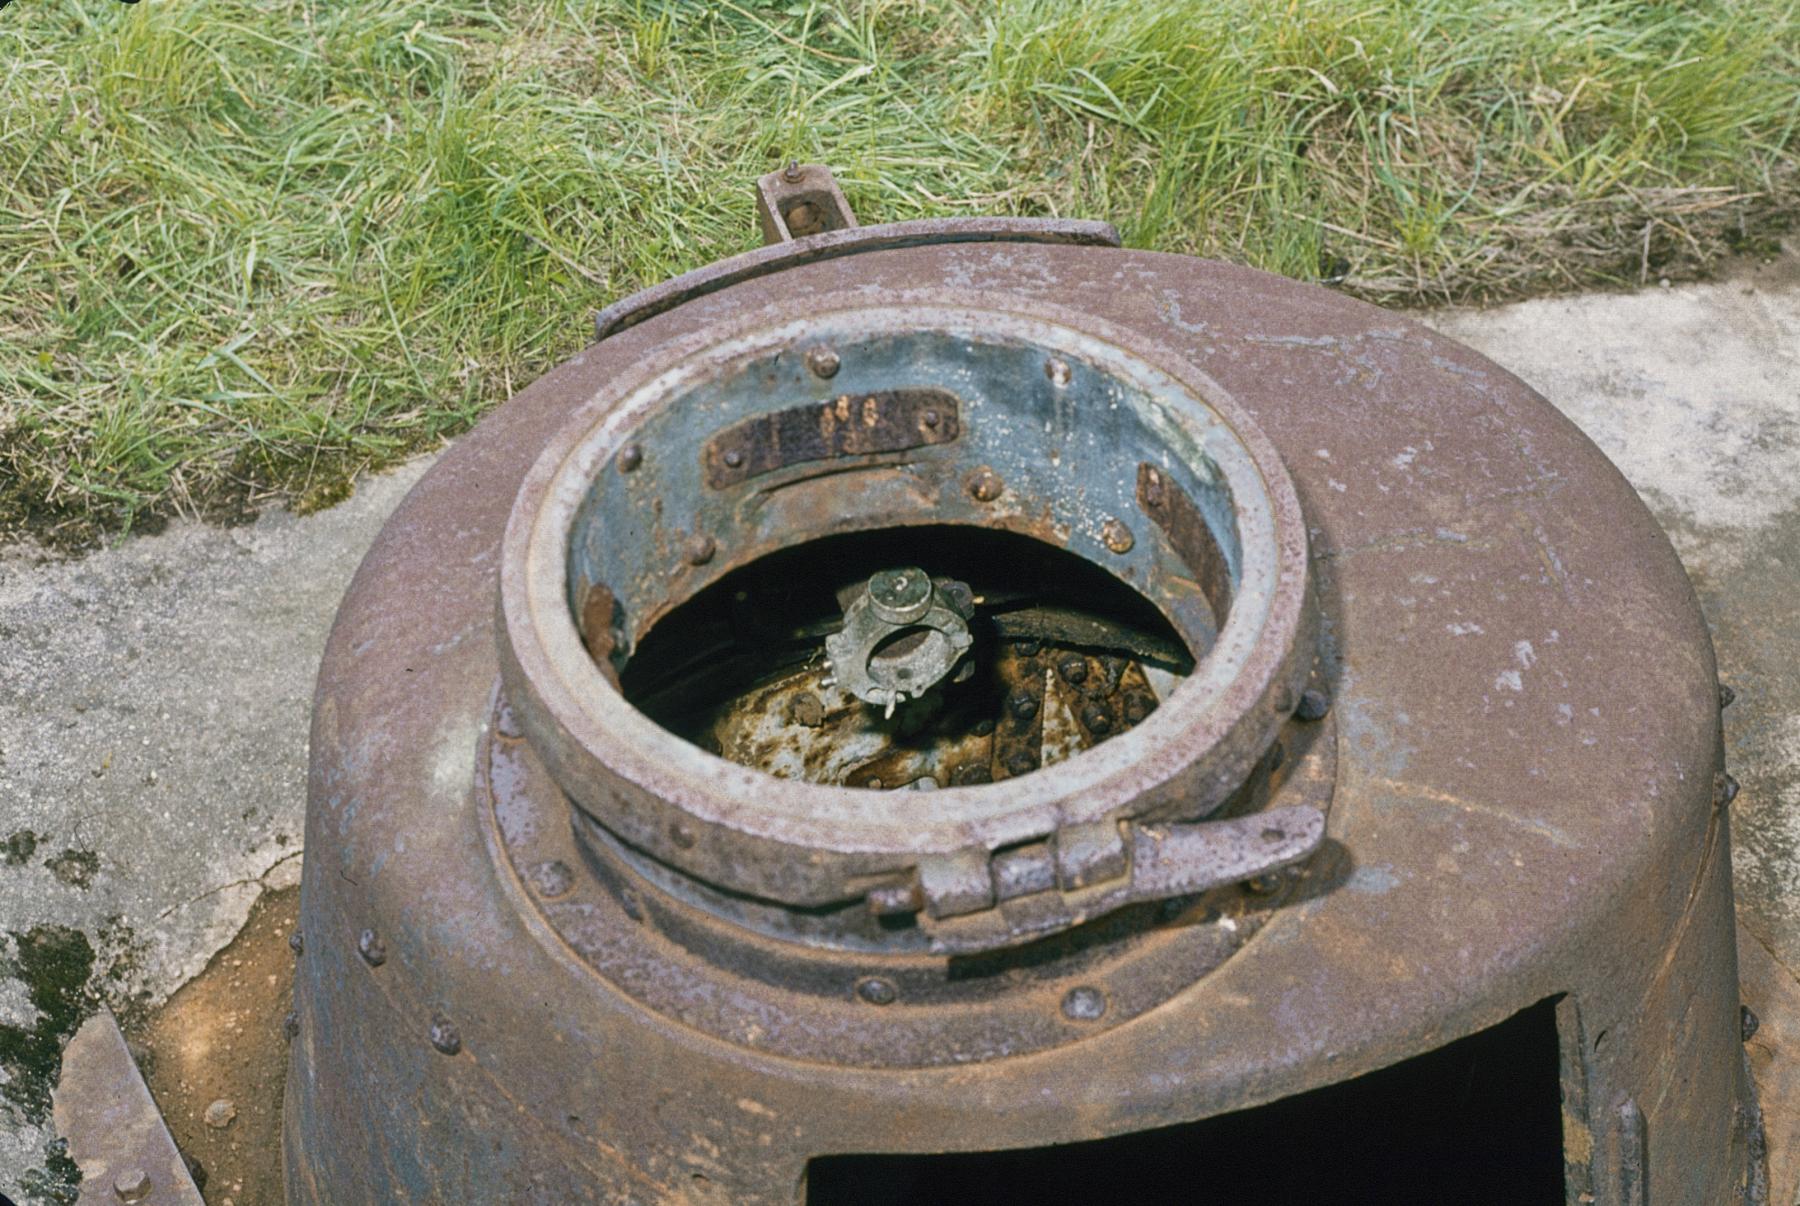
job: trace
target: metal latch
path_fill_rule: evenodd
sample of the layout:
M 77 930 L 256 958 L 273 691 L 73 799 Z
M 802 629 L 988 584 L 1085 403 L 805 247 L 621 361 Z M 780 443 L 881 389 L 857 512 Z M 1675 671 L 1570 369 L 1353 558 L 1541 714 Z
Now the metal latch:
M 1133 903 L 1195 894 L 1267 874 L 1308 859 L 1323 842 L 1325 819 L 1320 809 L 1301 804 L 1223 820 L 1161 825 L 1110 820 L 1062 829 L 1048 839 L 987 855 L 979 850 L 921 859 L 918 868 L 918 923 L 937 953 L 966 953 L 1020 941 L 1080 924 Z

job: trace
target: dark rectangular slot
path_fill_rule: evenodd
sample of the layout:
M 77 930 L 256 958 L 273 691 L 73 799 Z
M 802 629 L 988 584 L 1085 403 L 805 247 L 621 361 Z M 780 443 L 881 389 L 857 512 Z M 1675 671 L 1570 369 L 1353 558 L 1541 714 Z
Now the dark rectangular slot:
M 1535 1005 L 1492 1028 L 1360 1078 L 1258 1107 L 1201 1121 L 1108 1139 L 1032 1149 L 938 1155 L 847 1155 L 815 1159 L 808 1167 L 808 1206 L 908 1206 L 954 1202 L 1042 1206 L 1123 1202 L 1153 1206 L 1158 1203 L 1289 1204 L 1443 1203 L 1548 1206 L 1564 1202 L 1559 1062 L 1554 999 Z

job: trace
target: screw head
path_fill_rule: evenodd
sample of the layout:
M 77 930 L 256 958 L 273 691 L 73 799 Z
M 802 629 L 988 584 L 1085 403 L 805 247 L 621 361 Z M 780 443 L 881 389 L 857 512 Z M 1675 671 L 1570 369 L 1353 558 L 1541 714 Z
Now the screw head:
M 1127 553 L 1135 546 L 1135 538 L 1128 526 L 1118 519 L 1111 519 L 1102 528 L 1102 538 L 1107 548 L 1115 554 L 1122 555 Z
M 574 881 L 573 873 L 566 863 L 554 859 L 539 863 L 533 870 L 531 878 L 533 886 L 540 895 L 547 898 L 555 898 L 565 895 L 572 888 Z
M 460 1034 L 454 1023 L 441 1013 L 435 1013 L 432 1018 L 428 1033 L 429 1040 L 432 1046 L 441 1053 L 447 1055 L 454 1055 L 460 1052 L 462 1045 Z
M 683 556 L 688 565 L 698 567 L 709 563 L 715 555 L 717 547 L 716 542 L 710 535 L 697 534 L 688 538 L 683 547 Z
M 824 346 L 816 346 L 806 352 L 804 358 L 805 365 L 812 374 L 822 379 L 828 379 L 835 376 L 841 366 L 840 356 L 832 349 Z
M 387 960 L 387 953 L 384 942 L 371 927 L 360 932 L 357 942 L 358 952 L 369 967 L 379 967 Z
M 114 1178 L 113 1187 L 115 1195 L 121 1202 L 134 1202 L 141 1201 L 149 1195 L 151 1188 L 150 1180 L 145 1172 L 138 1168 L 131 1168 L 120 1173 Z
M 1322 687 L 1309 687 L 1302 694 L 1294 714 L 1298 720 L 1310 722 L 1322 719 L 1329 711 L 1331 704 L 1331 696 Z
M 617 465 L 621 472 L 628 473 L 635 471 L 642 464 L 643 452 L 641 445 L 632 443 L 625 446 L 619 453 L 617 457 Z
M 1073 1021 L 1091 1022 L 1100 1019 L 1106 1012 L 1108 1004 L 1105 994 L 1099 988 L 1083 985 L 1069 990 L 1062 999 L 1061 1008 L 1064 1016 Z
M 1004 486 L 1002 479 L 990 468 L 982 467 L 971 473 L 966 482 L 967 490 L 976 501 L 989 502 L 997 500 L 1003 492 Z
M 888 979 L 876 976 L 868 976 L 859 980 L 856 985 L 856 993 L 861 1000 L 871 1005 L 884 1006 L 894 1003 L 898 997 L 898 991 L 895 985 Z

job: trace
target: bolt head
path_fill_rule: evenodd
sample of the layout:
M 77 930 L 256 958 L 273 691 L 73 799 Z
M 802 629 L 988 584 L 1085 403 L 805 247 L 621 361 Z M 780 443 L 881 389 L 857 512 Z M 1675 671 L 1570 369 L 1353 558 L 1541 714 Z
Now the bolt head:
M 978 501 L 989 502 L 997 500 L 1003 492 L 1004 486 L 1002 479 L 990 468 L 982 467 L 971 473 L 967 479 L 966 486 L 971 496 Z
M 1322 687 L 1309 687 L 1302 694 L 1294 714 L 1297 719 L 1308 722 L 1318 721 L 1328 713 L 1331 705 L 1331 697 Z
M 384 943 L 377 933 L 372 929 L 365 929 L 359 934 L 357 944 L 358 952 L 369 967 L 379 967 L 387 960 L 387 952 Z
M 539 863 L 533 870 L 531 878 L 533 886 L 540 895 L 547 898 L 555 898 L 567 894 L 573 886 L 574 876 L 568 865 L 560 860 L 553 859 Z
M 1128 724 L 1135 725 L 1142 723 L 1157 706 L 1156 700 L 1147 694 L 1140 692 L 1131 692 L 1124 697 L 1123 704 L 1124 716 Z
M 1084 726 L 1091 732 L 1098 735 L 1109 733 L 1114 726 L 1114 718 L 1110 709 L 1099 703 L 1090 703 L 1082 710 L 1081 719 Z
M 697 534 L 688 538 L 683 547 L 683 556 L 688 565 L 698 567 L 709 563 L 715 555 L 717 547 L 716 542 L 710 535 Z
M 1079 685 L 1087 679 L 1089 671 L 1087 659 L 1079 654 L 1071 654 L 1058 661 L 1057 671 L 1064 681 L 1074 685 Z
M 856 990 L 858 997 L 866 1003 L 878 1006 L 884 1006 L 894 1003 L 898 997 L 898 991 L 895 985 L 888 979 L 876 976 L 868 976 L 857 981 Z
M 804 178 L 805 173 L 796 160 L 790 160 L 783 171 L 783 179 L 789 183 L 795 183 Z
M 906 567 L 879 571 L 871 577 L 867 586 L 868 597 L 876 615 L 890 623 L 903 624 L 922 619 L 930 610 L 933 588 L 931 580 L 923 570 L 915 567 Z
M 119 1173 L 114 1179 L 113 1187 L 116 1198 L 123 1202 L 135 1202 L 143 1200 L 149 1195 L 151 1188 L 150 1179 L 142 1169 L 132 1168 Z
M 1069 990 L 1062 999 L 1061 1008 L 1065 1017 L 1072 1021 L 1090 1022 L 1099 1020 L 1106 1012 L 1108 1004 L 1105 994 L 1099 988 L 1083 985 Z
M 1023 689 L 1015 689 L 1007 698 L 1007 707 L 1010 714 L 1016 719 L 1022 722 L 1031 720 L 1039 711 L 1039 702 L 1034 695 Z
M 1135 538 L 1129 527 L 1119 520 L 1111 519 L 1102 528 L 1102 538 L 1107 548 L 1115 554 L 1122 555 L 1131 551 L 1135 544 Z
M 454 1055 L 460 1052 L 462 1045 L 460 1034 L 455 1024 L 439 1012 L 433 1016 L 428 1033 L 430 1044 L 443 1055 Z
M 830 347 L 818 346 L 810 349 L 806 352 L 804 359 L 807 368 L 813 375 L 822 379 L 828 379 L 835 376 L 841 366 L 840 356 Z

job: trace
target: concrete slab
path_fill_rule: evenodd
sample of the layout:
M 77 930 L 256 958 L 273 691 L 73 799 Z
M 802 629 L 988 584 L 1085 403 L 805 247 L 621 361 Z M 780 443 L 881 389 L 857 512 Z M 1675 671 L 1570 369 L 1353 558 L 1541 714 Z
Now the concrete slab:
M 424 460 L 361 484 L 351 501 L 305 519 L 277 510 L 234 530 L 182 523 L 77 560 L 58 560 L 28 546 L 0 550 L 0 932 L 0 1037 L 32 1056 L 1 1072 L 0 1187 L 22 1199 L 21 1180 L 55 1173 L 44 1146 L 52 1138 L 34 1077 L 47 1073 L 40 1056 L 79 1024 L 79 987 L 66 989 L 71 970 L 90 958 L 104 997 L 124 1015 L 165 999 L 237 933 L 261 891 L 297 881 L 305 795 L 308 717 L 317 665 L 335 608 L 370 541 L 399 499 L 428 465 Z
M 316 662 L 335 606 L 370 539 L 426 462 L 363 483 L 348 504 L 304 520 L 278 512 L 234 531 L 181 524 L 77 561 L 52 561 L 29 549 L 0 550 L 0 932 L 0 1024 L 39 1056 L 79 1025 L 82 1003 L 60 989 L 84 957 L 94 962 L 106 1000 L 125 1012 L 162 1002 L 238 931 L 259 893 L 294 879 L 303 811 L 307 716 Z M 1726 718 L 1729 763 L 1746 788 L 1735 807 L 1741 913 L 1781 975 L 1800 965 L 1800 667 L 1800 387 L 1800 255 L 1715 284 L 1433 314 L 1428 321 L 1514 370 L 1562 407 L 1616 461 L 1675 539 L 1715 630 L 1723 676 L 1740 694 Z M 0 1082 L 0 1189 L 55 1174 L 33 1085 L 20 1090 Z

